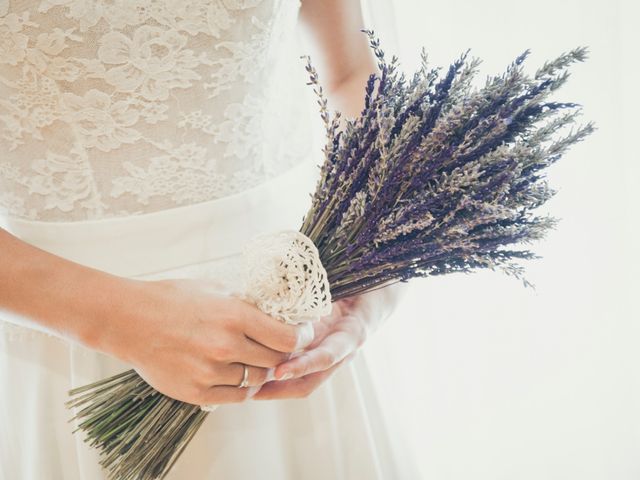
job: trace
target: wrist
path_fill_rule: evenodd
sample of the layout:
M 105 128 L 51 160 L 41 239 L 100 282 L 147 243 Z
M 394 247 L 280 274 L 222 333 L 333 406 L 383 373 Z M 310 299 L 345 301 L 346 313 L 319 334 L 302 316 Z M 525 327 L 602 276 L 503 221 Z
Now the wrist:
M 54 258 L 49 266 L 43 266 L 36 294 L 42 300 L 34 303 L 35 309 L 32 316 L 62 338 L 76 342 L 89 348 L 113 355 L 117 344 L 113 335 L 117 328 L 116 322 L 122 317 L 121 312 L 127 301 L 127 286 L 132 280 L 114 275 L 60 258 Z
M 4 310 L 8 311 L 12 322 L 26 327 L 45 332 L 64 339 L 72 340 L 90 347 L 103 349 L 103 334 L 112 322 L 110 312 L 117 308 L 125 292 L 125 283 L 131 280 L 113 275 L 73 262 L 29 244 L 0 229 L 0 245 L 3 255 L 0 264 L 0 311 Z
M 78 274 L 76 293 L 70 292 L 71 296 L 64 300 L 65 303 L 75 302 L 77 307 L 72 318 L 69 323 L 69 331 L 67 336 L 89 348 L 109 354 L 115 354 L 117 345 L 114 334 L 118 327 L 116 323 L 122 316 L 122 311 L 127 301 L 126 284 L 132 280 L 111 275 L 104 272 L 89 269 Z
M 104 272 L 94 270 L 88 273 L 82 288 L 82 293 L 90 299 L 85 302 L 81 302 L 77 321 L 73 327 L 78 342 L 93 350 L 99 351 L 118 358 L 128 363 L 136 363 L 130 354 L 136 350 L 130 346 L 142 340 L 131 336 L 136 330 L 131 328 L 134 324 L 141 325 L 140 311 L 149 310 L 152 306 L 152 301 L 157 297 L 155 288 L 150 291 L 147 287 L 160 282 L 143 281 L 111 275 Z
M 40 312 L 34 312 L 34 316 L 61 337 L 74 341 L 92 349 L 107 352 L 105 340 L 113 318 L 113 313 L 122 300 L 122 284 L 126 279 L 65 260 L 60 263 L 56 260 L 56 266 L 45 270 L 41 276 L 42 282 L 40 289 L 44 294 Z

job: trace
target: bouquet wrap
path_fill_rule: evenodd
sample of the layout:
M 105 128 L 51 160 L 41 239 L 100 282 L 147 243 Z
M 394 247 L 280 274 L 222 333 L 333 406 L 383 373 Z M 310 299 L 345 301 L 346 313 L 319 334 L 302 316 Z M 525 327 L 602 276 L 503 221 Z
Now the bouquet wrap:
M 274 231 L 255 236 L 247 243 L 242 252 L 240 279 L 241 289 L 234 295 L 254 305 L 265 313 L 285 323 L 292 324 L 315 321 L 331 312 L 331 297 L 326 271 L 321 262 L 318 249 L 308 237 L 299 231 L 289 230 Z M 216 409 L 218 405 L 202 405 L 201 410 L 210 412 Z

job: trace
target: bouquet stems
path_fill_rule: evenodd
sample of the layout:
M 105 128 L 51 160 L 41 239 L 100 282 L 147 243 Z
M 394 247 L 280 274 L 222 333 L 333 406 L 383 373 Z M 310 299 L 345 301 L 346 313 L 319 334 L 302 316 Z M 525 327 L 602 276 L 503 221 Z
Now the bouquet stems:
M 69 394 L 76 397 L 64 404 L 69 408 L 81 408 L 75 418 L 83 419 L 74 431 L 81 430 L 86 432 L 88 445 L 99 447 L 103 455 L 99 465 L 109 469 L 110 477 L 125 480 L 141 478 L 162 478 L 172 467 L 197 431 L 208 414 L 198 406 L 176 400 L 159 393 L 145 381 L 132 369 L 103 380 L 70 390 Z M 160 436 L 164 441 L 157 441 Z

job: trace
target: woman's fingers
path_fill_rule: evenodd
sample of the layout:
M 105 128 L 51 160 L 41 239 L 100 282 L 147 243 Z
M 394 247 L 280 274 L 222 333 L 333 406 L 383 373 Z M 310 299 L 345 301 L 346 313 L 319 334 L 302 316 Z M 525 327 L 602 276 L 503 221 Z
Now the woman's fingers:
M 242 402 L 247 400 L 253 397 L 265 383 L 273 380 L 273 369 L 263 368 L 247 365 L 247 387 L 241 387 L 239 386 L 244 378 L 244 365 L 240 363 L 232 363 L 218 369 L 218 376 L 225 383 L 217 384 L 205 389 L 201 396 L 202 399 L 199 405 L 205 405 Z
M 259 390 L 261 386 L 255 386 L 246 388 L 242 388 L 231 386 L 221 386 L 217 385 L 209 388 L 201 395 L 201 399 L 198 405 L 211 405 L 242 402 L 254 397 Z
M 240 363 L 232 363 L 220 368 L 220 373 L 221 383 L 214 386 L 231 386 L 238 387 L 241 383 L 244 377 L 244 364 Z M 274 371 L 272 368 L 263 368 L 247 365 L 247 386 L 259 386 L 274 379 L 273 375 Z
M 314 391 L 338 368 L 344 363 L 351 359 L 355 352 L 352 352 L 327 370 L 321 371 L 307 375 L 303 377 L 284 381 L 271 381 L 264 384 L 254 396 L 250 397 L 254 400 L 264 400 L 294 398 L 303 398 L 307 397 Z
M 322 317 L 317 321 L 313 322 L 314 334 L 314 340 L 305 348 L 311 349 L 316 347 L 323 342 L 324 338 L 333 330 L 335 324 L 339 321 L 339 317 L 334 305 L 332 313 L 326 316 Z
M 309 322 L 298 325 L 291 325 L 280 321 L 262 312 L 258 309 L 254 307 L 250 307 L 244 316 L 243 323 L 243 328 L 246 335 L 250 338 L 274 350 L 282 352 L 293 352 L 306 347 L 314 340 L 314 332 L 313 325 Z
M 277 366 L 275 373 L 275 379 L 297 378 L 301 377 L 328 369 L 344 359 L 348 355 L 356 349 L 357 345 L 353 337 L 349 332 L 343 331 L 335 331 L 327 336 L 318 346 L 310 350 L 304 352 Z
M 269 368 L 275 367 L 289 359 L 290 354 L 274 350 L 259 343 L 245 335 L 238 346 L 234 349 L 230 359 L 231 362 L 235 362 L 244 363 L 258 367 Z

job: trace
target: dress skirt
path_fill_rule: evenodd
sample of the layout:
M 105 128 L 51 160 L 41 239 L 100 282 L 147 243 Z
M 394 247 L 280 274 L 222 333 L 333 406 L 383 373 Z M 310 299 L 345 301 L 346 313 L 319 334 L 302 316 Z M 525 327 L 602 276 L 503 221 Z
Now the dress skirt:
M 306 398 L 225 404 L 210 413 L 167 477 L 167 480 L 255 480 L 366 480 L 419 479 L 411 460 L 403 455 L 402 440 L 394 437 L 374 385 L 364 352 L 360 351 Z M 269 231 L 299 228 L 318 177 L 318 166 L 305 162 L 251 190 L 203 203 L 146 214 L 79 222 L 44 222 L 5 218 L 2 227 L 27 242 L 64 258 L 120 276 L 150 280 L 165 278 L 215 278 L 223 282 L 233 282 L 242 246 L 252 235 Z M 0 311 L 0 480 L 106 480 L 106 470 L 99 465 L 99 453 L 83 441 L 84 431 L 72 432 L 78 424 L 70 420 L 74 412 L 64 405 L 70 389 L 131 369 L 132 365 L 64 338 L 23 326 L 6 312 Z

